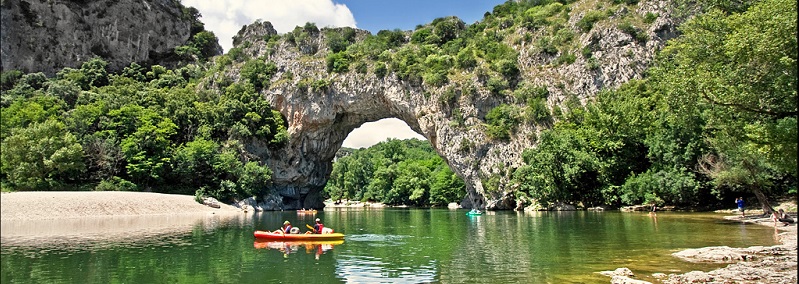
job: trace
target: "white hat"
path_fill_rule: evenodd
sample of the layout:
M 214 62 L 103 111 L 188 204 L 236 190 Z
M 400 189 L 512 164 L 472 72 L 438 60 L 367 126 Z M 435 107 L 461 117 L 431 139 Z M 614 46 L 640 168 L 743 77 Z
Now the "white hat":
M 318 218 L 315 219 L 316 222 L 320 222 L 320 219 Z

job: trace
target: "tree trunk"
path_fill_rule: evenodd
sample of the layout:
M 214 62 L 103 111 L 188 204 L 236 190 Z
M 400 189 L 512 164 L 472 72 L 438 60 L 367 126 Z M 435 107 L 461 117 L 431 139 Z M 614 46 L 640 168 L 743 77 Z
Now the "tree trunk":
M 755 185 L 750 185 L 750 190 L 754 193 L 758 200 L 764 212 L 764 215 L 771 215 L 774 210 L 770 204 L 765 194 L 761 191 L 759 186 Z

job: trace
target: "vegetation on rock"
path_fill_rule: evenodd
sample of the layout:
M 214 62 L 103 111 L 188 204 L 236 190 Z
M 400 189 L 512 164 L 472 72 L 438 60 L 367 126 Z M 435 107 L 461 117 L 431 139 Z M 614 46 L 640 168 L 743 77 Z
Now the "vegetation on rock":
M 482 21 L 468 25 L 456 17 L 439 18 L 412 31 L 381 31 L 373 35 L 349 28 L 319 29 L 312 22 L 283 35 L 268 34 L 256 39 L 237 36 L 237 45 L 225 55 L 210 57 L 213 38 L 199 27 L 191 43 L 175 51 L 192 57 L 192 63 L 176 69 L 132 64 L 119 73 L 108 73 L 104 60 L 92 59 L 78 69 L 64 68 L 54 77 L 10 71 L 2 73 L 2 165 L 0 175 L 4 190 L 48 190 L 67 186 L 102 189 L 117 188 L 208 195 L 224 200 L 265 194 L 272 172 L 245 148 L 251 140 L 266 141 L 268 147 L 279 147 L 289 139 L 284 118 L 263 98 L 265 93 L 287 86 L 306 95 L 329 93 L 345 75 L 399 79 L 444 111 L 451 127 L 464 131 L 480 131 L 496 143 L 529 139 L 519 164 L 496 163 L 492 171 L 478 170 L 485 195 L 508 195 L 520 205 L 515 208 L 564 203 L 588 206 L 650 203 L 697 207 L 726 204 L 744 192 L 752 192 L 768 212 L 770 195 L 797 194 L 797 79 L 796 1 L 765 0 L 757 1 L 670 1 L 687 20 L 643 75 L 618 87 L 601 86 L 602 92 L 582 97 L 570 92 L 567 75 L 538 71 L 550 67 L 573 72 L 604 72 L 599 56 L 597 28 L 619 33 L 624 44 L 646 46 L 657 32 L 648 29 L 663 16 L 652 12 L 633 12 L 639 1 L 601 1 L 593 3 L 566 1 L 511 1 L 495 7 Z M 392 140 L 337 160 L 324 193 L 329 197 L 411 205 L 438 205 L 464 198 L 464 185 L 425 142 Z M 490 151 L 477 141 L 461 138 L 453 142 L 459 154 Z M 287 49 L 297 52 L 298 69 L 286 68 L 273 56 Z M 547 75 L 558 83 L 547 85 L 535 77 Z M 635 52 L 628 49 L 626 58 L 635 59 Z M 322 72 L 313 74 L 316 63 Z

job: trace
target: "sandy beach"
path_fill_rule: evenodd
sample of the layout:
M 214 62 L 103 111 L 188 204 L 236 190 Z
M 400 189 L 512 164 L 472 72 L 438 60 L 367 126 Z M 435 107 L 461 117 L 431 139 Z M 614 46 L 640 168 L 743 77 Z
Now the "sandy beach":
M 140 192 L 15 192 L 9 193 L 3 192 L 0 196 L 0 237 L 3 245 L 22 246 L 53 246 L 72 245 L 80 243 L 100 243 L 110 241 L 123 241 L 127 239 L 140 239 L 158 235 L 166 235 L 191 231 L 196 228 L 211 229 L 224 222 L 241 221 L 252 216 L 233 206 L 220 204 L 220 208 L 213 208 L 196 202 L 194 196 Z
M 63 219 L 89 217 L 107 217 L 186 214 L 221 214 L 242 212 L 238 208 L 222 203 L 220 208 L 213 208 L 196 202 L 194 196 L 143 192 L 118 192 L 114 191 L 102 192 L 13 192 L 0 194 L 0 220 L 4 221 L 21 220 L 38 220 Z

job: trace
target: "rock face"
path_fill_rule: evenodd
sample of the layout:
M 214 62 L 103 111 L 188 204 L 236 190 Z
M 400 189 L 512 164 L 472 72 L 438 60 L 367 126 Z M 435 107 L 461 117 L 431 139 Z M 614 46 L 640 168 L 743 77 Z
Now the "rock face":
M 172 55 L 174 48 L 185 44 L 191 36 L 191 24 L 194 19 L 185 13 L 181 4 L 175 0 L 101 0 L 97 1 L 79 0 L 4 0 L 1 5 L 2 33 L 0 52 L 3 70 L 18 70 L 26 72 L 43 72 L 49 75 L 65 67 L 79 67 L 81 63 L 97 56 L 107 61 L 112 71 L 119 70 L 132 62 L 160 64 L 164 65 L 164 57 Z
M 485 116 L 492 108 L 504 103 L 512 103 L 508 96 L 493 95 L 475 70 L 464 70 L 459 79 L 440 87 L 433 87 L 423 83 L 403 81 L 390 71 L 385 77 L 376 76 L 372 64 L 367 72 L 327 73 L 325 58 L 330 52 L 327 47 L 325 30 L 307 35 L 300 44 L 284 40 L 268 43 L 264 40 L 277 34 L 269 22 L 259 22 L 243 28 L 235 39 L 244 52 L 262 60 L 275 63 L 279 69 L 270 84 L 262 93 L 287 120 L 290 138 L 287 145 L 280 149 L 268 149 L 262 141 L 249 141 L 248 151 L 261 157 L 274 172 L 272 189 L 283 198 L 282 209 L 319 208 L 323 206 L 321 192 L 331 171 L 334 155 L 350 132 L 364 123 L 394 117 L 403 120 L 415 131 L 427 138 L 437 152 L 466 183 L 468 195 L 461 203 L 462 208 L 483 208 L 496 210 L 524 208 L 526 201 L 516 199 L 508 188 L 508 170 L 522 165 L 521 152 L 536 145 L 535 137 L 546 125 L 522 125 L 508 141 L 491 140 L 485 133 Z M 633 10 L 621 9 L 610 19 L 627 13 L 660 15 L 642 31 L 649 37 L 644 42 L 619 29 L 616 24 L 597 25 L 589 32 L 577 34 L 575 39 L 583 46 L 590 46 L 596 64 L 590 69 L 588 59 L 579 55 L 573 64 L 552 64 L 555 56 L 543 56 L 533 51 L 531 41 L 515 43 L 508 39 L 504 42 L 519 52 L 520 79 L 549 89 L 548 106 L 562 105 L 569 94 L 574 94 L 583 102 L 591 99 L 600 89 L 616 87 L 632 79 L 639 78 L 652 61 L 657 50 L 676 34 L 676 20 L 671 17 L 671 7 L 668 1 L 640 1 Z M 456 91 L 455 103 L 441 103 L 441 96 L 449 88 Z M 575 24 L 583 15 L 574 12 L 569 23 L 576 30 Z M 238 73 L 239 64 L 226 74 L 238 81 Z M 498 177 L 499 185 L 488 188 L 485 182 Z M 476 86 L 476 90 L 469 95 L 463 90 L 466 85 Z M 355 39 L 362 40 L 368 32 L 357 30 Z M 452 115 L 456 107 L 463 117 Z
M 521 154 L 524 149 L 536 146 L 536 136 L 549 125 L 520 125 L 509 140 L 492 140 L 486 134 L 485 116 L 494 107 L 504 104 L 514 104 L 512 96 L 494 94 L 489 89 L 484 66 L 455 71 L 444 86 L 431 86 L 417 79 L 406 81 L 389 71 L 384 77 L 376 75 L 374 62 L 367 63 L 367 72 L 328 73 L 325 59 L 329 53 L 326 30 L 311 32 L 290 41 L 285 38 L 271 42 L 277 33 L 270 23 L 260 21 L 243 28 L 234 39 L 236 46 L 249 56 L 275 64 L 278 70 L 262 93 L 286 119 L 289 141 L 281 148 L 268 148 L 266 141 L 245 141 L 248 152 L 261 158 L 273 171 L 272 196 L 263 197 L 264 202 L 259 207 L 265 210 L 320 208 L 324 206 L 321 192 L 327 181 L 335 154 L 349 133 L 364 123 L 392 117 L 403 120 L 415 131 L 427 138 L 437 152 L 466 183 L 468 195 L 461 203 L 460 207 L 500 210 L 530 208 L 530 201 L 515 197 L 508 187 L 510 170 L 522 165 Z M 51 74 L 64 67 L 74 67 L 97 55 L 108 62 L 110 71 L 118 70 L 133 62 L 162 64 L 177 46 L 185 45 L 191 36 L 194 15 L 175 0 L 49 0 L 2 0 L 2 69 Z M 576 56 L 573 63 L 555 63 L 558 56 L 539 52 L 534 44 L 542 33 L 520 27 L 511 31 L 502 41 L 518 53 L 519 82 L 548 89 L 547 107 L 563 106 L 568 97 L 575 96 L 584 104 L 602 89 L 613 88 L 641 76 L 665 41 L 675 36 L 679 19 L 672 17 L 673 1 L 645 0 L 610 13 L 586 33 L 576 26 L 586 12 L 596 8 L 593 2 L 576 2 L 566 26 L 575 33 L 573 41 L 580 49 L 568 51 Z M 645 37 L 629 35 L 614 20 L 633 13 L 641 17 L 648 14 L 657 15 L 655 19 L 636 32 Z M 244 62 L 236 62 L 222 75 L 234 80 L 244 80 L 239 74 Z M 367 31 L 355 30 L 356 41 L 361 41 L 368 35 Z M 582 48 L 590 49 L 591 55 L 580 52 Z M 412 34 L 405 32 L 406 41 Z M 447 92 L 455 96 L 444 98 Z

